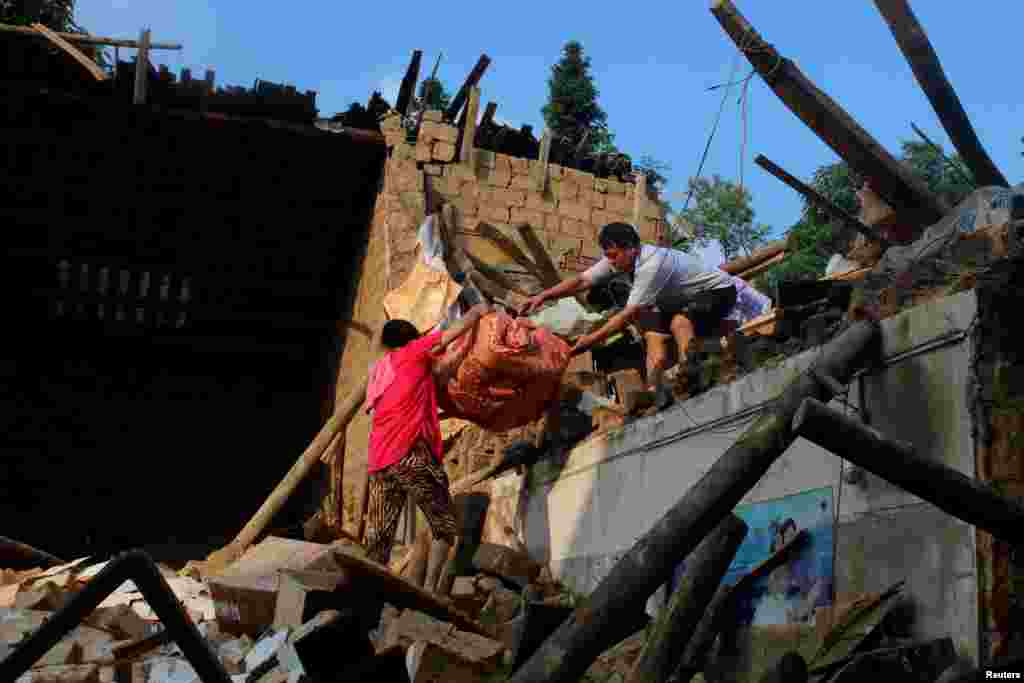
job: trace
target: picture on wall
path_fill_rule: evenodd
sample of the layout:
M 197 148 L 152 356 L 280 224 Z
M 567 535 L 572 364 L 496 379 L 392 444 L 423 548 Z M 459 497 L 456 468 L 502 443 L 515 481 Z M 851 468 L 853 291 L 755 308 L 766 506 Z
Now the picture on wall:
M 734 511 L 748 526 L 748 532 L 723 580 L 723 584 L 732 585 L 802 529 L 808 533 L 809 539 L 784 565 L 754 582 L 750 590 L 740 597 L 737 617 L 741 625 L 813 624 L 816 608 L 831 605 L 833 596 L 834 516 L 832 487 L 825 487 L 782 498 L 738 506 Z M 675 571 L 667 598 L 678 583 L 685 570 L 685 560 Z

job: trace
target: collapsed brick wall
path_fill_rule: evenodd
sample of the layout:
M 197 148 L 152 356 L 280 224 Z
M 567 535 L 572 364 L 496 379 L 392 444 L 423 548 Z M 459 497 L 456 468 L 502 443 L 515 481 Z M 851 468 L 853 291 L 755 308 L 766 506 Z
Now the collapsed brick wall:
M 376 185 L 365 180 L 379 174 L 384 150 L 349 144 L 344 136 L 296 134 L 258 122 L 210 121 L 155 109 L 11 88 L 0 97 L 0 167 L 7 171 L 0 192 L 0 223 L 6 227 L 2 271 L 7 281 L 11 354 L 0 366 L 0 454 L 0 512 L 9 522 L 4 533 L 67 557 L 175 539 L 182 543 L 214 543 L 238 533 L 323 424 L 321 410 L 331 389 L 337 352 L 335 327 L 354 267 L 351 257 L 363 240 Z M 155 322 L 163 273 L 191 279 L 186 321 L 182 328 Z M 135 306 L 115 297 L 121 269 L 156 274 L 143 305 L 146 323 L 135 324 Z M 277 528 L 301 520 L 312 493 L 303 489 L 273 523 Z M 58 291 L 59 261 L 75 264 L 66 299 Z M 346 164 L 335 173 L 323 173 L 323 163 L 343 158 Z M 128 308 L 128 321 L 112 321 L 117 307 Z M 60 302 L 69 315 L 53 315 Z
M 525 222 L 532 226 L 564 279 L 582 271 L 601 258 L 596 232 L 605 224 L 617 221 L 635 223 L 643 241 L 660 244 L 668 233 L 665 212 L 655 192 L 645 192 L 637 203 L 637 184 L 601 177 L 548 163 L 548 182 L 542 191 L 535 183 L 543 170 L 538 161 L 475 149 L 469 164 L 458 161 L 458 128 L 440 122 L 440 112 L 426 112 L 416 142 L 410 145 L 396 115 L 382 122 L 389 152 L 365 258 L 359 272 L 353 320 L 377 332 L 387 317 L 382 303 L 387 292 L 400 286 L 411 272 L 417 256 L 418 229 L 425 217 L 445 203 L 452 205 L 456 224 L 452 226 L 456 243 L 490 265 L 497 265 L 514 281 L 527 275 L 477 230 L 480 221 L 492 225 L 530 253 L 513 226 Z M 359 494 L 366 475 L 366 457 L 370 420 L 360 414 L 347 431 L 342 491 L 346 527 L 353 530 L 359 511 Z M 487 465 L 506 444 L 531 432 L 529 428 L 512 435 L 487 435 L 470 426 L 454 447 L 458 451 L 447 466 L 454 479 L 469 473 Z M 338 380 L 338 397 L 343 396 L 362 377 L 376 357 L 371 341 L 362 334 L 347 337 Z M 448 420 L 441 425 L 446 438 L 458 433 L 466 424 Z M 338 502 L 333 500 L 324 511 L 328 517 L 337 514 Z

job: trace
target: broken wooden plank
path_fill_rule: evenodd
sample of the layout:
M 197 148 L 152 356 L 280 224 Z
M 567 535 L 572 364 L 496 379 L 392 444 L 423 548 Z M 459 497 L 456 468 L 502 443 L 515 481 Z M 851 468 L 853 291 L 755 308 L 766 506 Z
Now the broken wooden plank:
M 133 103 L 137 105 L 145 104 L 146 99 L 146 93 L 148 81 L 149 61 L 148 53 L 151 33 L 149 29 L 143 29 L 140 34 L 138 49 L 135 66 L 135 76 L 133 98 Z
M 732 511 L 797 437 L 791 428 L 793 417 L 803 400 L 808 397 L 830 400 L 832 395 L 807 373 L 802 373 L 765 409 L 754 423 L 715 463 L 701 479 L 688 490 L 616 564 L 593 592 L 574 613 L 510 679 L 510 683 L 566 683 L 579 680 L 600 652 L 598 648 L 604 635 L 669 579 L 676 565 L 676 558 L 689 554 L 710 531 Z M 877 322 L 859 321 L 828 342 L 816 359 L 815 368 L 845 382 L 872 357 L 877 355 L 881 329 Z
M 66 41 L 86 45 L 107 46 L 133 48 L 139 48 L 139 41 L 124 39 L 117 39 L 87 34 L 62 32 L 55 32 L 58 37 Z M 27 37 L 44 38 L 40 33 L 31 28 L 0 23 L 0 33 L 14 33 Z M 182 43 L 172 43 L 154 42 L 149 45 L 150 50 L 182 50 Z
M 414 50 L 411 60 L 400 86 L 399 91 L 394 109 L 404 116 L 412 99 L 415 87 L 418 79 L 422 54 L 422 50 Z
M 549 162 L 553 134 L 550 129 L 545 128 L 540 141 L 538 156 L 538 169 L 534 178 L 533 177 L 534 190 L 541 192 L 546 192 L 550 173 Z
M 97 81 L 103 81 L 107 79 L 107 74 L 97 63 L 67 41 L 61 37 L 58 33 L 39 23 L 33 23 L 31 27 L 85 68 L 88 73 Z
M 809 186 L 805 184 L 762 155 L 758 155 L 755 159 L 755 163 L 793 189 L 833 218 L 841 222 L 845 227 L 855 230 L 870 240 L 882 244 L 883 248 L 888 247 L 888 241 L 881 236 L 874 228 L 867 226 Z
M 780 240 L 768 243 L 756 249 L 747 256 L 739 257 L 727 262 L 721 266 L 721 270 L 732 275 L 736 275 L 755 267 L 766 261 L 786 251 L 787 244 L 787 240 Z
M 386 596 L 389 603 L 401 608 L 418 610 L 435 618 L 449 622 L 459 629 L 494 638 L 493 629 L 472 619 L 454 607 L 451 601 L 432 594 L 393 574 L 385 567 L 365 558 L 359 557 L 343 548 L 335 550 L 335 559 L 343 570 L 351 574 L 353 584 L 360 581 L 366 582 L 369 591 L 371 581 L 374 585 L 376 595 Z
M 484 74 L 491 61 L 490 57 L 483 53 L 474 67 L 466 79 L 453 99 L 446 113 L 447 120 L 453 121 L 459 113 L 469 96 L 471 89 L 477 86 L 480 80 Z
M 950 139 L 978 183 L 982 186 L 991 185 L 1009 187 L 1009 183 L 996 166 L 983 147 L 958 96 L 946 75 L 939 59 L 926 33 L 916 17 L 907 0 L 873 0 L 876 7 L 886 22 L 917 81 L 927 97 Z
M 711 11 L 725 31 L 783 103 L 860 175 L 872 178 L 877 184 L 879 193 L 894 210 L 917 223 L 926 225 L 939 221 L 950 208 L 944 200 L 930 191 L 926 184 L 886 150 L 837 103 L 808 80 L 792 61 L 784 57 L 755 31 L 730 0 L 714 0 Z
M 745 280 L 751 279 L 784 261 L 789 256 L 788 252 L 784 251 L 747 270 L 736 274 L 735 276 Z
M 468 248 L 464 252 L 466 257 L 470 262 L 475 270 L 484 277 L 493 281 L 498 286 L 526 297 L 532 296 L 532 294 L 517 285 L 501 271 L 485 263 L 474 255 Z
M 465 118 L 460 134 L 461 138 L 459 152 L 459 161 L 464 164 L 474 165 L 474 149 L 477 127 L 477 114 L 479 105 L 480 93 L 479 88 L 473 87 L 470 91 Z
M 734 514 L 729 514 L 700 544 L 686 559 L 686 570 L 668 605 L 658 616 L 644 648 L 625 683 L 666 683 L 675 671 L 685 648 L 748 532 L 748 525 Z
M 1018 544 L 1024 542 L 1024 505 L 1000 494 L 990 485 L 968 476 L 936 459 L 922 456 L 913 445 L 887 438 L 877 430 L 845 415 L 812 398 L 806 398 L 792 419 L 794 432 L 850 462 L 881 477 L 960 519 L 1011 543 Z
M 19 541 L 0 535 L 0 567 L 9 569 L 14 568 L 29 568 L 40 567 L 49 568 L 65 564 L 65 561 L 49 553 Z

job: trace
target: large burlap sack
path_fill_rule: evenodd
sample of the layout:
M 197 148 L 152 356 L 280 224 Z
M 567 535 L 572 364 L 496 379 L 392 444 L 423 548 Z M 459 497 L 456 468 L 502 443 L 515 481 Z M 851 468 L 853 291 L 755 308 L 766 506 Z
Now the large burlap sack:
M 550 404 L 559 397 L 563 374 L 570 360 L 568 344 L 547 329 L 522 318 L 513 318 L 505 313 L 495 312 L 484 316 L 474 330 L 468 332 L 449 347 L 440 360 L 440 364 L 451 369 L 439 383 L 438 392 L 439 408 L 455 417 L 470 421 L 490 431 L 499 432 L 524 426 L 542 417 Z

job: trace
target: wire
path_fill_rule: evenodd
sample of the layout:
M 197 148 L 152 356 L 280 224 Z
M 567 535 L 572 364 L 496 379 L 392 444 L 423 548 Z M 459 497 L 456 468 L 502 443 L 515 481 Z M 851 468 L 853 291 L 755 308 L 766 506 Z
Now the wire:
M 732 84 L 727 82 L 725 92 L 722 98 L 718 112 L 715 118 L 700 161 L 698 167 L 695 178 L 700 177 L 710 149 L 713 140 L 718 127 L 728 98 L 729 90 Z M 742 48 L 734 54 L 729 78 L 729 82 L 733 80 L 738 64 L 739 57 L 743 49 Z M 688 207 L 694 189 L 691 184 L 681 211 L 685 211 Z

